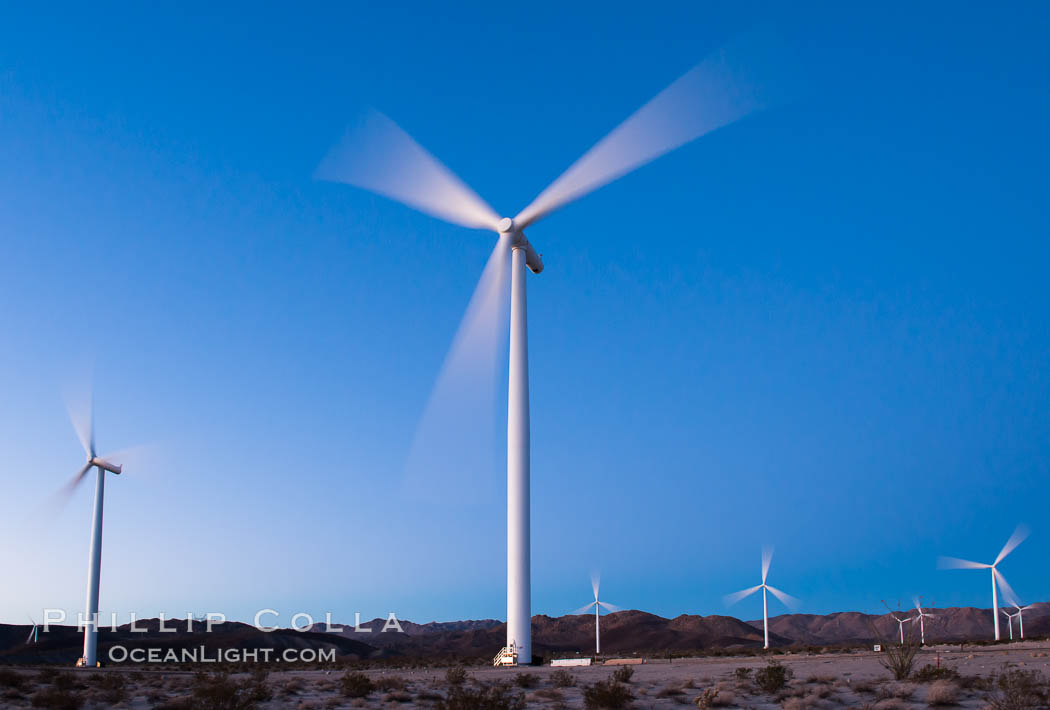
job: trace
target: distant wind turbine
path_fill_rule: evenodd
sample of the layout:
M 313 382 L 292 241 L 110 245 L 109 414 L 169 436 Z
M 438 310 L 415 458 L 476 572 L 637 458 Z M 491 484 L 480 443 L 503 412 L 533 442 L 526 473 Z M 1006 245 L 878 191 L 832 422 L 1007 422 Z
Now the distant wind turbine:
M 1006 609 L 998 610 L 1008 618 L 1009 640 L 1013 641 L 1013 626 L 1012 622 L 1014 618 L 1019 615 L 1019 612 L 1012 614 Z
M 916 596 L 913 599 L 917 613 L 917 617 L 913 617 L 913 621 L 918 621 L 920 625 L 920 640 L 922 645 L 925 645 L 924 626 L 924 619 L 936 617 L 936 615 L 925 611 L 921 606 L 921 598 Z
M 1024 640 L 1023 616 L 1023 612 L 1032 608 L 1036 605 L 1032 604 L 1028 605 L 1022 607 L 1018 605 L 1016 601 L 1013 601 L 1014 606 L 1017 610 L 1015 615 L 1018 619 L 1019 623 L 1020 639 Z
M 38 639 L 38 626 L 34 619 L 30 615 L 29 619 L 32 623 L 32 627 L 26 640 L 24 644 L 36 643 Z
M 763 597 L 763 614 L 764 648 L 769 649 L 768 612 L 767 591 L 771 593 L 790 609 L 795 609 L 800 604 L 799 600 L 771 586 L 766 583 L 773 553 L 772 547 L 765 547 L 762 553 L 762 567 L 761 584 L 723 597 L 725 602 L 729 607 L 761 589 Z
M 595 613 L 595 627 L 596 655 L 600 655 L 600 618 L 599 614 L 601 607 L 610 612 L 622 611 L 622 608 L 599 600 L 600 576 L 596 572 L 591 578 L 594 601 L 572 612 L 573 615 L 586 614 L 593 606 Z
M 992 611 L 994 623 L 994 637 L 996 641 L 1000 640 L 998 592 L 997 585 L 1002 587 L 1005 596 L 1008 601 L 1017 597 L 1003 575 L 998 571 L 997 566 L 1007 556 L 1028 536 L 1029 532 L 1025 526 L 1019 525 L 1003 547 L 993 562 L 989 564 L 976 562 L 950 557 L 940 557 L 938 566 L 942 569 L 990 569 L 992 576 Z

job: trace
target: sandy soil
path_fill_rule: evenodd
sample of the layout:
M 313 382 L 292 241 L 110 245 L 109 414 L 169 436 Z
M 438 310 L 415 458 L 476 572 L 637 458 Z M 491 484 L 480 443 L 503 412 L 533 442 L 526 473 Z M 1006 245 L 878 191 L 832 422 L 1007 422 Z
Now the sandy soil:
M 800 710 L 845 707 L 891 710 L 898 708 L 926 708 L 933 683 L 895 682 L 874 652 L 833 655 L 780 655 L 774 657 L 792 671 L 793 679 L 776 695 L 763 694 L 751 679 L 740 679 L 737 668 L 763 669 L 767 660 L 753 656 L 657 660 L 634 666 L 628 687 L 635 697 L 634 708 L 690 708 L 705 691 L 718 690 L 711 707 Z M 373 682 L 385 687 L 360 698 L 345 698 L 340 691 L 341 671 L 272 671 L 264 681 L 272 696 L 258 708 L 350 708 L 431 707 L 449 691 L 444 668 L 423 670 L 392 669 L 364 671 Z M 69 671 L 78 686 L 64 691 L 77 696 L 85 709 L 117 707 L 135 710 L 162 706 L 168 701 L 189 697 L 195 683 L 193 674 L 155 669 L 136 672 L 120 669 L 107 669 L 97 674 Z M 566 669 L 576 678 L 574 687 L 553 688 L 550 666 L 521 669 L 469 668 L 466 689 L 503 681 L 512 683 L 512 692 L 524 694 L 529 707 L 560 708 L 584 708 L 583 688 L 609 678 L 615 669 L 606 665 Z M 914 668 L 928 664 L 953 669 L 963 676 L 994 677 L 1008 668 L 1038 671 L 1050 683 L 1050 644 L 1028 642 L 990 648 L 943 646 L 923 649 Z M 34 695 L 63 685 L 41 679 L 38 670 L 15 669 L 25 680 L 18 689 L 0 683 L 0 708 L 29 708 Z M 997 691 L 972 687 L 972 683 L 941 680 L 940 685 L 954 688 L 955 702 L 945 707 L 984 708 Z M 119 673 L 123 680 L 122 698 L 117 701 L 100 677 Z M 515 679 L 522 674 L 532 674 L 533 687 L 520 688 Z M 248 675 L 234 676 L 234 680 L 247 681 Z

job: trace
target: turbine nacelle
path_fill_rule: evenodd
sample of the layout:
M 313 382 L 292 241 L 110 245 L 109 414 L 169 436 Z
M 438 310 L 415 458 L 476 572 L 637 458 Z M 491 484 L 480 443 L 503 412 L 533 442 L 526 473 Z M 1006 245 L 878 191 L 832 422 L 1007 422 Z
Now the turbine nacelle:
M 526 265 L 534 274 L 538 274 L 543 271 L 544 266 L 540 255 L 534 248 L 521 230 L 517 229 L 513 219 L 509 218 L 503 218 L 496 225 L 498 231 L 501 235 L 506 235 L 510 240 L 510 247 L 513 249 L 524 249 L 526 257 Z
M 92 466 L 96 466 L 100 468 L 118 475 L 122 472 L 122 466 L 118 464 L 114 464 L 96 456 L 91 458 L 88 463 Z

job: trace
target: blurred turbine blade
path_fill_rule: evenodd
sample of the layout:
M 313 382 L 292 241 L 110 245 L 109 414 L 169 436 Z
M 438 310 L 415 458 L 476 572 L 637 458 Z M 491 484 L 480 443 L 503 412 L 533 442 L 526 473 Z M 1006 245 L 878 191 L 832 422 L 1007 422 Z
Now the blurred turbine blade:
M 765 546 L 762 551 L 762 580 L 763 584 L 766 582 L 773 554 L 774 548 L 770 546 Z
M 938 558 L 938 569 L 989 569 L 991 565 L 950 557 L 942 556 Z
M 401 491 L 408 497 L 433 504 L 464 505 L 492 501 L 499 479 L 492 473 L 499 470 L 504 453 L 498 433 L 505 411 L 500 406 L 502 393 L 506 391 L 506 352 L 509 345 L 509 237 L 503 237 L 496 242 L 453 339 L 417 427 L 405 463 Z
M 779 101 L 772 93 L 784 93 L 786 81 L 772 75 L 786 73 L 788 64 L 773 33 L 766 31 L 750 33 L 710 56 L 687 72 L 644 105 L 590 149 L 514 218 L 516 226 L 522 229 L 556 210 L 675 149 L 704 135 Z
M 915 607 L 920 613 L 921 615 L 922 611 L 922 610 L 918 596 L 914 596 L 916 597 L 913 597 L 913 602 L 915 606 Z
M 777 589 L 769 585 L 765 585 L 767 589 L 788 608 L 793 610 L 798 608 L 801 604 L 800 600 Z
M 623 608 L 616 605 L 604 602 L 599 602 L 599 605 L 607 611 L 610 612 L 616 612 L 623 611 Z
M 469 228 L 495 229 L 500 218 L 478 195 L 385 115 L 373 110 L 364 113 L 357 125 L 348 130 L 341 142 L 330 152 L 317 168 L 315 179 L 346 183 L 393 199 L 435 217 Z
M 1000 562 L 1016 548 L 1020 544 L 1025 540 L 1029 533 L 1029 529 L 1023 525 L 1018 525 L 1017 527 L 1000 552 L 992 565 L 996 565 Z
M 591 575 L 592 591 L 593 589 L 594 598 L 597 602 L 599 596 L 600 580 L 600 572 L 595 571 Z
M 61 506 L 71 497 L 76 488 L 82 481 L 88 472 L 93 466 L 92 462 L 88 462 L 75 474 L 73 478 L 68 481 L 55 495 L 57 505 Z
M 762 585 L 756 585 L 754 587 L 742 590 L 735 593 L 724 596 L 723 600 L 726 606 L 731 606 L 750 595 L 758 591 L 762 588 Z
M 67 411 L 79 440 L 87 457 L 91 459 L 95 454 L 95 450 L 93 426 L 93 401 L 89 384 L 85 401 L 75 402 L 67 396 L 66 403 Z
M 587 613 L 596 606 L 596 602 L 592 602 L 584 606 L 571 612 L 570 615 L 579 615 Z
M 1017 595 L 998 569 L 993 568 L 993 575 L 995 576 L 1002 591 L 1004 599 L 1012 606 L 1017 606 Z

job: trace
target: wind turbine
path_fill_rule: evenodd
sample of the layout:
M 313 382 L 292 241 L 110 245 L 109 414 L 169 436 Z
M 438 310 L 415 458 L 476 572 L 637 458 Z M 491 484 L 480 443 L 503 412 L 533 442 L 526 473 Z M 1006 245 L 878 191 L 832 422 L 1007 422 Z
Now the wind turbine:
M 924 626 L 924 618 L 933 618 L 937 615 L 925 611 L 921 606 L 921 598 L 917 596 L 913 598 L 913 600 L 917 612 L 917 616 L 913 617 L 913 621 L 918 621 L 920 625 L 920 640 L 922 645 L 925 645 Z
M 899 625 L 900 642 L 903 647 L 904 641 L 904 634 L 903 632 L 904 624 L 913 621 L 918 617 L 906 617 L 902 618 L 890 609 L 890 615 Z
M 1023 611 L 1028 610 L 1034 607 L 1034 604 L 1027 605 L 1023 607 L 1019 606 L 1016 601 L 1011 601 L 1017 610 L 1015 615 L 1018 619 L 1019 623 L 1020 639 L 1024 640 L 1023 617 Z
M 610 612 L 622 611 L 622 608 L 599 600 L 600 576 L 594 573 L 591 578 L 594 597 L 594 601 L 572 612 L 573 615 L 588 613 L 593 606 L 595 613 L 596 645 L 596 655 L 600 655 L 600 609 L 603 608 Z
M 1028 536 L 1029 532 L 1025 526 L 1019 525 L 1015 530 L 993 562 L 989 564 L 975 562 L 949 557 L 940 557 L 938 566 L 942 569 L 990 569 L 992 578 L 992 609 L 994 624 L 994 637 L 996 641 L 1000 640 L 998 593 L 997 584 L 1003 588 L 1004 594 L 1008 601 L 1017 598 L 1003 575 L 998 571 L 997 566 L 1008 555 Z
M 763 605 L 764 648 L 769 649 L 768 613 L 767 591 L 771 593 L 790 609 L 796 608 L 800 602 L 795 598 L 767 584 L 767 578 L 773 552 L 772 548 L 766 547 L 762 553 L 761 584 L 726 596 L 724 598 L 725 603 L 730 606 L 758 591 L 762 590 Z
M 29 618 L 32 624 L 32 627 L 26 639 L 25 644 L 36 643 L 38 639 L 38 626 L 34 619 L 30 615 Z
M 320 179 L 346 183 L 384 196 L 451 223 L 469 228 L 493 230 L 498 236 L 490 263 L 511 262 L 510 289 L 507 456 L 507 645 L 521 664 L 531 661 L 530 428 L 525 268 L 539 275 L 545 264 L 523 231 L 555 211 L 618 178 L 683 145 L 763 107 L 755 92 L 759 82 L 745 81 L 722 52 L 698 64 L 639 109 L 581 157 L 513 218 L 501 217 L 470 188 L 389 119 L 375 111 L 322 161 L 315 175 Z
M 1019 615 L 1019 612 L 1012 614 L 1005 609 L 998 610 L 1008 618 L 1009 640 L 1013 641 L 1013 626 L 1012 624 L 1013 618 Z
M 83 656 L 76 665 L 92 668 L 97 666 L 97 625 L 100 581 L 104 488 L 106 472 L 121 474 L 121 465 L 111 462 L 112 456 L 101 457 L 96 454 L 93 420 L 93 405 L 89 396 L 87 413 L 78 412 L 70 405 L 69 412 L 71 420 L 87 457 L 86 463 L 62 490 L 67 498 L 92 469 L 96 470 L 96 482 L 93 511 L 87 588 Z

